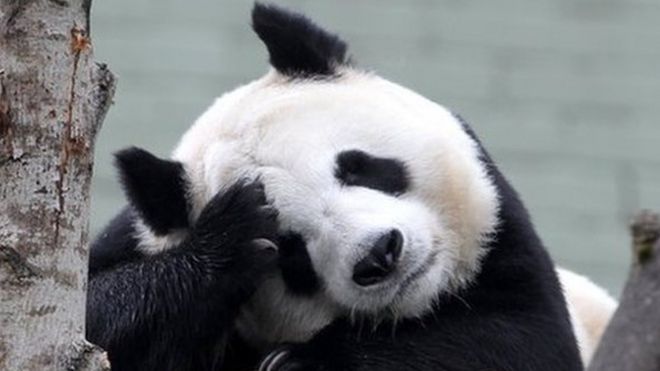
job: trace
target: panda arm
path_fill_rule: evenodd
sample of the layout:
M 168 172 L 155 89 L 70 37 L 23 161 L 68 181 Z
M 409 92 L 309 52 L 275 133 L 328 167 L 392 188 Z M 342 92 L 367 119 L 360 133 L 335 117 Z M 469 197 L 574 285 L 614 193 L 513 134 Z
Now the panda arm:
M 87 335 L 89 339 L 108 350 L 114 369 L 145 369 L 158 368 L 175 369 L 198 368 L 201 361 L 211 365 L 215 360 L 200 361 L 200 354 L 214 355 L 215 348 L 231 328 L 239 307 L 250 295 L 262 274 L 274 259 L 275 254 L 258 246 L 253 240 L 261 238 L 273 238 L 276 230 L 273 212 L 264 206 L 265 201 L 262 188 L 254 184 L 238 185 L 215 197 L 207 206 L 185 240 L 178 246 L 156 255 L 136 257 L 135 251 L 121 245 L 121 237 L 105 234 L 100 237 L 115 246 L 98 247 L 97 252 L 92 254 L 87 311 Z
M 111 221 L 95 238 L 90 247 L 90 251 L 88 271 L 90 278 L 95 276 L 100 272 L 122 264 L 142 258 L 145 255 L 137 249 L 138 242 L 134 225 L 137 213 L 133 208 L 127 206 L 116 216 Z
M 431 315 L 423 320 L 405 320 L 394 327 L 389 324 L 380 324 L 375 331 L 371 325 L 356 326 L 348 320 L 339 320 L 328 326 L 307 343 L 286 345 L 274 351 L 262 361 L 259 371 L 398 371 L 402 370 L 433 371 L 520 370 L 548 371 L 565 370 L 582 370 L 581 364 L 564 360 L 569 344 L 563 344 L 561 331 L 550 323 L 542 320 L 543 314 L 507 314 L 494 312 L 489 314 L 455 316 L 444 314 Z
M 413 323 L 409 321 L 400 324 L 394 329 L 388 325 L 382 324 L 374 330 L 371 324 L 353 324 L 347 319 L 341 319 L 334 322 L 306 343 L 290 344 L 282 346 L 269 354 L 261 363 L 259 371 L 390 371 L 406 370 L 427 371 L 472 371 L 478 368 L 479 364 L 472 361 L 470 356 L 461 350 L 460 342 L 446 342 L 437 336 L 436 324 Z
M 222 283 L 227 278 L 217 277 L 213 280 L 206 278 L 202 265 L 197 263 L 194 255 L 179 251 L 172 251 L 148 260 L 136 261 L 97 274 L 90 280 L 87 321 L 87 335 L 90 340 L 108 350 L 114 369 L 118 365 L 131 365 L 140 364 L 142 368 L 151 368 L 161 364 L 180 367 L 193 361 L 198 356 L 195 350 L 200 344 L 216 342 L 231 320 L 231 297 L 240 293 L 223 290 Z M 166 361 L 169 356 L 173 360 Z

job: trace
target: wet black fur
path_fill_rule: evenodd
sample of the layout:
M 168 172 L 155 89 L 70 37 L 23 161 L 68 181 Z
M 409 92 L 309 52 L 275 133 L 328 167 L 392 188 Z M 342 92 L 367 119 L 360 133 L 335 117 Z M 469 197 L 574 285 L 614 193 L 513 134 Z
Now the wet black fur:
M 347 47 L 346 43 L 335 35 L 320 28 L 303 15 L 287 11 L 275 5 L 267 5 L 256 3 L 252 12 L 252 27 L 268 49 L 271 65 L 282 74 L 293 77 L 330 77 L 336 74 L 336 67 L 347 63 L 346 51 Z

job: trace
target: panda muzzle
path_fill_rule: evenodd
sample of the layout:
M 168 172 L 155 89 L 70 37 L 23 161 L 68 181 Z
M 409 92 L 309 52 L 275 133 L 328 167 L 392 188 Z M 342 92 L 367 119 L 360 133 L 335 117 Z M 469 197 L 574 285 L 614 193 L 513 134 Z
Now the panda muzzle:
M 385 280 L 395 269 L 402 250 L 403 242 L 403 235 L 398 229 L 393 229 L 377 239 L 371 249 L 368 255 L 361 260 L 354 266 L 352 280 L 360 286 L 371 286 L 379 283 Z

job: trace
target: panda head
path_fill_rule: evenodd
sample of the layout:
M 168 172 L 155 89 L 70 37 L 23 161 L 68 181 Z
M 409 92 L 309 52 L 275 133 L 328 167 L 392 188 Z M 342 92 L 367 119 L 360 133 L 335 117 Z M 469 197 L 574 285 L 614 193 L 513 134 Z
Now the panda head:
M 368 316 L 417 317 L 431 309 L 437 296 L 463 287 L 477 274 L 486 243 L 497 224 L 498 196 L 482 159 L 478 143 L 468 134 L 463 124 L 448 110 L 403 87 L 352 66 L 346 55 L 346 43 L 303 17 L 273 6 L 256 5 L 253 11 L 253 28 L 267 47 L 273 69 L 262 78 L 223 95 L 195 122 L 179 143 L 172 158 L 186 170 L 189 220 L 193 220 L 213 195 L 240 179 L 261 179 L 268 198 L 279 212 L 281 269 L 256 295 L 245 316 L 243 327 L 262 328 L 264 335 L 275 340 L 298 340 L 336 315 L 357 313 Z M 145 243 L 147 250 L 165 247 L 172 238 Z

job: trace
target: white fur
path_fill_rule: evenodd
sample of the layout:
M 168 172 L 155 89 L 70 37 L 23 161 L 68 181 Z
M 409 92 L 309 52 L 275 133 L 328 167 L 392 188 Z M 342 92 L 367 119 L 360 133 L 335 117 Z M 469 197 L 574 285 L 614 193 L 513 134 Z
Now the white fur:
M 138 242 L 138 249 L 148 255 L 152 255 L 175 246 L 181 243 L 187 234 L 186 230 L 182 229 L 171 232 L 166 235 L 160 236 L 156 235 L 151 228 L 146 225 L 141 218 L 136 218 L 133 223 L 135 230 L 135 237 Z
M 173 156 L 184 164 L 193 185 L 193 219 L 213 195 L 240 178 L 259 178 L 265 185 L 267 196 L 277 209 L 282 231 L 292 230 L 304 236 L 314 269 L 323 281 L 323 290 L 312 299 L 289 295 L 280 277 L 273 277 L 256 294 L 239 319 L 239 330 L 257 342 L 271 342 L 304 340 L 340 313 L 358 312 L 376 316 L 415 317 L 430 310 L 438 293 L 454 290 L 467 284 L 477 272 L 485 249 L 480 248 L 497 226 L 498 199 L 495 188 L 478 158 L 478 147 L 449 111 L 411 91 L 373 75 L 345 68 L 339 78 L 332 81 L 289 81 L 275 72 L 222 96 L 202 115 L 182 139 Z M 375 156 L 397 159 L 405 163 L 411 177 L 411 188 L 402 196 L 396 197 L 366 188 L 341 186 L 334 176 L 336 156 L 340 151 L 358 149 Z M 367 248 L 376 238 L 393 228 L 403 231 L 404 245 L 397 271 L 387 282 L 369 287 L 359 287 L 351 279 L 353 266 L 365 255 Z M 404 286 L 403 282 L 423 268 L 424 273 Z
M 561 282 L 567 302 L 572 324 L 577 338 L 580 351 L 584 365 L 588 365 L 603 333 L 617 306 L 617 302 L 603 289 L 587 278 L 583 276 L 562 268 L 556 268 Z

